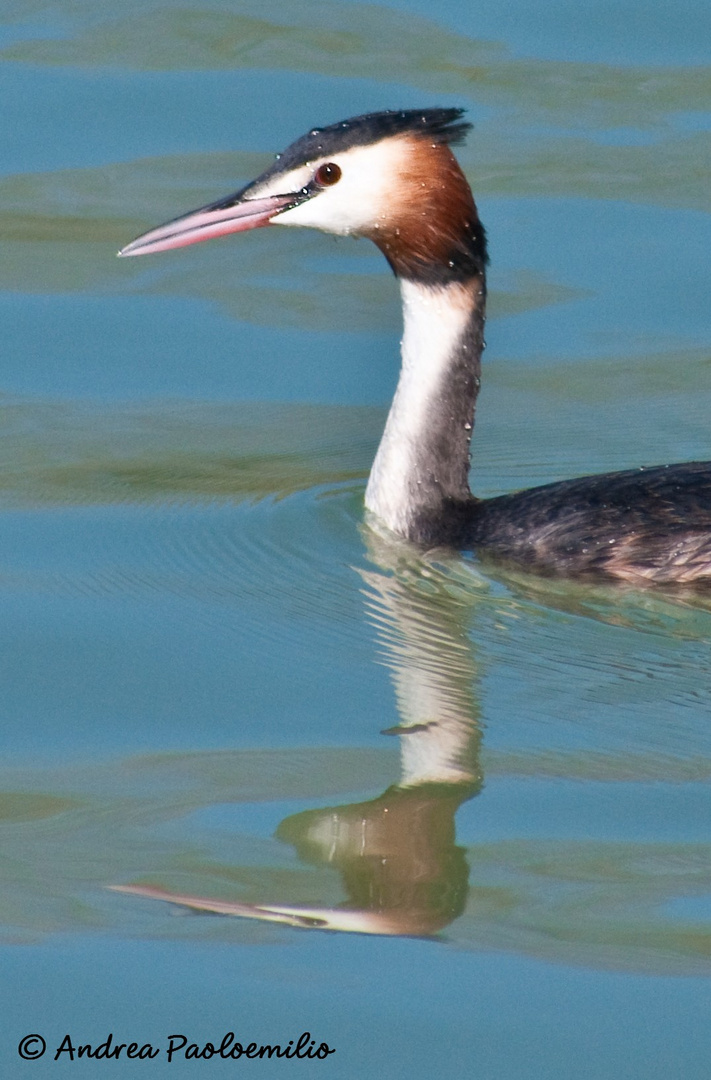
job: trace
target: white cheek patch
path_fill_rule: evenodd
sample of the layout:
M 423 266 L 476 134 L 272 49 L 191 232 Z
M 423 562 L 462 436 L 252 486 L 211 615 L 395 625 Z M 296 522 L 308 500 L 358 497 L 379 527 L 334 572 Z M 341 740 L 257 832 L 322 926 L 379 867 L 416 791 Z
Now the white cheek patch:
M 312 180 L 315 170 L 314 166 L 308 164 L 284 173 L 280 173 L 260 184 L 255 184 L 249 191 L 247 199 L 254 199 L 268 197 L 274 195 L 286 194 L 299 191 L 308 185 Z
M 320 165 L 331 162 L 339 166 L 342 176 L 337 183 L 326 187 L 307 201 L 276 216 L 273 220 L 274 224 L 292 225 L 312 227 L 340 235 L 357 234 L 371 230 L 380 223 L 385 223 L 390 215 L 390 203 L 397 191 L 398 179 L 403 170 L 405 157 L 409 151 L 409 144 L 404 140 L 389 139 L 370 146 L 358 147 L 316 160 L 304 169 L 299 169 L 269 182 L 268 190 L 255 189 L 254 196 L 299 189 L 310 183 Z M 284 187 L 294 179 L 294 188 Z

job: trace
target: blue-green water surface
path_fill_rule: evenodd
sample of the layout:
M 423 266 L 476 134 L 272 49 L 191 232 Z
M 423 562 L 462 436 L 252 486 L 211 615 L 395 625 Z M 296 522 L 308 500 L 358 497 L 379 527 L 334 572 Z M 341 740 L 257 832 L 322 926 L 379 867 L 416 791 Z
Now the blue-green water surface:
M 424 557 L 363 523 L 364 486 L 398 374 L 398 288 L 375 248 L 306 231 L 269 229 L 143 260 L 116 260 L 115 251 L 143 230 L 235 189 L 308 128 L 379 108 L 465 106 L 476 128 L 460 152 L 491 241 L 490 320 L 474 447 L 473 490 L 485 496 L 578 474 L 711 456 L 711 333 L 707 287 L 711 234 L 711 14 L 701 0 L 532 5 L 525 0 L 255 3 L 248 0 L 8 0 L 0 20 L 0 315 L 0 631 L 3 701 L 0 795 L 0 1068 L 3 1076 L 260 1074 L 361 1078 L 708 1078 L 711 953 L 711 605 L 708 598 L 538 580 L 439 551 Z M 180 1032 L 199 1049 L 231 1032 L 243 1045 L 296 1041 L 303 1031 L 336 1051 L 324 1060 L 167 1058 L 168 1037 Z M 112 1039 L 159 1049 L 152 1061 L 72 1059 L 61 1040 L 98 1047 Z M 23 1061 L 17 1044 L 36 1032 L 48 1046 L 41 1059 Z

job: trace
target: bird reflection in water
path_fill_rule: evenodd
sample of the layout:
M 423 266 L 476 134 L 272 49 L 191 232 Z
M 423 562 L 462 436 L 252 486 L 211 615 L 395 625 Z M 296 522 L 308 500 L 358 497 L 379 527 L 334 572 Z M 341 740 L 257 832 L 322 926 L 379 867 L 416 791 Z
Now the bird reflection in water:
M 382 733 L 399 739 L 401 766 L 400 781 L 373 800 L 305 811 L 284 819 L 276 836 L 292 845 L 302 861 L 337 869 L 347 898 L 337 906 L 239 903 L 180 894 L 144 885 L 113 886 L 115 890 L 167 901 L 194 910 L 309 928 L 387 935 L 432 935 L 461 915 L 466 904 L 469 870 L 464 850 L 456 845 L 455 814 L 461 804 L 479 792 L 482 782 L 479 764 L 481 733 L 475 692 L 475 658 L 467 627 L 476 591 L 457 588 L 455 580 L 406 543 L 367 528 L 364 533 L 370 559 L 376 569 L 361 571 L 367 614 L 376 628 L 383 661 L 391 671 L 400 722 Z

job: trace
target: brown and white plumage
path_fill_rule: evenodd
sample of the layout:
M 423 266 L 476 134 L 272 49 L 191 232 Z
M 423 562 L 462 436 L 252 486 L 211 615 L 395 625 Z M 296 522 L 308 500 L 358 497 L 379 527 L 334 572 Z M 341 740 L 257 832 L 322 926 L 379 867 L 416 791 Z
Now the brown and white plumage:
M 468 549 L 545 573 L 600 576 L 642 584 L 711 584 L 711 463 L 691 463 L 578 478 L 488 500 L 475 499 L 469 490 L 469 449 L 479 386 L 486 297 L 486 241 L 471 191 L 450 147 L 469 130 L 458 108 L 374 113 L 310 132 L 286 149 L 265 173 L 237 193 L 147 233 L 121 251 L 126 256 L 171 249 L 223 234 L 274 224 L 314 227 L 337 234 L 368 237 L 378 245 L 401 283 L 404 319 L 401 377 L 366 491 L 366 507 L 394 532 L 424 546 L 447 545 Z

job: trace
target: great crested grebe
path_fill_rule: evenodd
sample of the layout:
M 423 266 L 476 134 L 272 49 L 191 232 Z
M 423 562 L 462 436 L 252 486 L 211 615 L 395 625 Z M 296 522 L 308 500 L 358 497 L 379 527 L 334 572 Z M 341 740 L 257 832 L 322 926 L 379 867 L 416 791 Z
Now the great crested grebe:
M 476 499 L 469 490 L 470 445 L 484 344 L 486 239 L 468 183 L 450 148 L 471 129 L 459 108 L 435 108 L 370 114 L 312 131 L 292 144 L 263 174 L 238 192 L 144 234 L 118 253 L 127 256 L 157 252 L 271 224 L 309 226 L 337 234 L 369 237 L 380 248 L 400 282 L 404 319 L 401 376 L 366 489 L 365 506 L 395 533 L 425 547 L 444 545 L 467 549 L 546 574 L 602 576 L 642 584 L 711 584 L 711 463 L 687 463 L 581 477 L 486 500 Z

